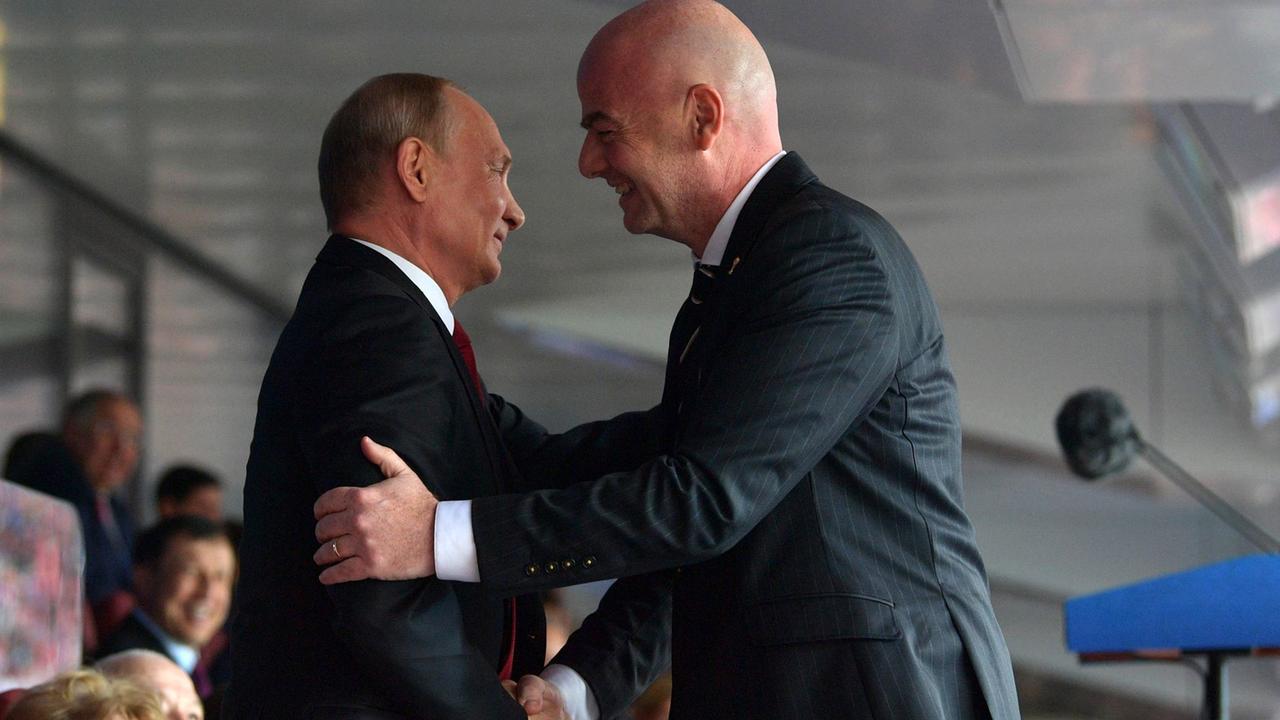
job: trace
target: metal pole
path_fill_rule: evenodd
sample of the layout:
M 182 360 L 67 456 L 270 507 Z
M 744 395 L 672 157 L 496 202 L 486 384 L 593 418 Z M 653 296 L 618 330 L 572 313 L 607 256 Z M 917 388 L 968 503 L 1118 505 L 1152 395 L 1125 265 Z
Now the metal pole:
M 1198 481 L 1155 447 L 1139 439 L 1138 452 L 1162 473 L 1261 550 L 1269 554 L 1280 554 L 1280 543 Z
M 1229 720 L 1230 713 L 1228 696 L 1229 692 L 1226 664 L 1227 657 L 1222 653 L 1211 652 L 1207 654 L 1208 664 L 1205 679 L 1204 702 L 1204 710 L 1203 715 L 1209 720 Z

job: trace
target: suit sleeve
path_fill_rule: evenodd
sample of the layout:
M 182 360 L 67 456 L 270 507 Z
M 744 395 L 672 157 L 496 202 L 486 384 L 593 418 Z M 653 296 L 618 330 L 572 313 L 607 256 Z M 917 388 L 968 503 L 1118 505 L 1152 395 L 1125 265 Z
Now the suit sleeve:
M 653 683 L 671 665 L 672 569 L 619 579 L 609 588 L 598 607 L 569 638 L 566 644 L 551 662 L 566 665 L 577 671 L 594 693 L 602 720 L 622 716 L 637 696 Z
M 659 454 L 661 432 L 659 407 L 647 411 L 625 413 L 608 420 L 586 423 L 559 434 L 548 433 L 540 424 L 527 417 L 519 408 L 497 395 L 491 395 L 489 409 L 507 449 L 520 472 L 522 485 L 518 491 L 565 487 L 615 472 L 632 470 Z
M 674 449 L 631 472 L 617 473 L 559 490 L 477 499 L 471 511 L 481 580 L 493 591 L 522 592 L 685 565 L 721 555 L 750 531 L 875 403 L 889 385 L 897 362 L 897 330 L 888 274 L 870 243 L 858 232 L 805 239 L 803 251 L 755 258 L 734 281 L 749 292 L 724 340 L 706 365 L 707 375 L 697 395 L 683 410 Z M 572 571 L 549 573 L 537 569 L 556 558 L 576 559 Z M 801 221 L 783 227 L 832 226 L 819 214 L 812 223 Z M 787 247 L 786 237 L 765 238 L 759 244 Z
M 360 454 L 359 439 L 364 434 L 395 449 L 422 478 L 448 477 L 450 453 L 455 451 L 451 429 L 465 411 L 453 390 L 457 374 L 435 328 L 416 305 L 403 296 L 385 295 L 365 298 L 334 310 L 322 332 L 319 347 L 299 375 L 295 414 L 302 451 L 317 495 L 337 485 L 369 485 L 382 479 L 379 471 Z M 431 578 L 403 582 L 361 581 L 327 587 L 335 633 L 350 648 L 352 660 L 371 678 L 377 678 L 402 715 L 417 717 L 448 718 L 524 718 L 521 708 L 501 689 L 494 670 L 464 636 L 461 606 L 451 583 Z
M 570 637 L 566 645 L 549 664 L 562 664 L 573 668 L 589 686 L 604 719 L 622 716 L 634 699 L 670 666 L 672 583 L 668 570 L 619 580 L 610 587 L 597 608 Z M 560 434 L 551 434 L 500 397 L 492 396 L 491 409 L 505 443 L 528 488 L 564 487 L 612 472 L 630 471 L 660 454 L 660 406 L 644 412 L 625 413 L 610 420 L 587 423 Z

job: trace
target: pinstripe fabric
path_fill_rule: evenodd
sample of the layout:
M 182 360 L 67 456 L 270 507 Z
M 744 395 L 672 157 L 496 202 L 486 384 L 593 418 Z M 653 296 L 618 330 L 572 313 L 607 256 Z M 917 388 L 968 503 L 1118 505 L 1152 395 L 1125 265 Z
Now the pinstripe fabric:
M 936 309 L 912 255 L 889 224 L 870 209 L 821 185 L 796 154 L 789 154 L 766 175 L 744 207 L 726 250 L 724 268 L 701 309 L 706 316 L 696 331 L 677 317 L 662 405 L 663 454 L 638 468 L 558 491 L 477 499 L 472 511 L 481 577 L 493 590 L 522 591 L 614 576 L 656 573 L 614 585 L 604 613 L 669 592 L 672 604 L 673 718 L 1018 718 L 1010 661 L 990 604 L 984 569 L 962 503 L 959 424 L 954 387 Z M 573 640 L 560 659 L 582 672 L 610 713 L 620 710 L 625 688 L 594 670 L 606 662 L 602 630 Z M 592 559 L 548 573 L 547 558 Z

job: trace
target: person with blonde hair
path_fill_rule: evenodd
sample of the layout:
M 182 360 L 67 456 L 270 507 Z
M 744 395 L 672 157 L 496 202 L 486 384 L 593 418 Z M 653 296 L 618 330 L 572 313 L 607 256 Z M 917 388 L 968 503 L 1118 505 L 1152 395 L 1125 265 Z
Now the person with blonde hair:
M 114 654 L 101 659 L 94 666 L 109 679 L 123 679 L 155 693 L 159 699 L 165 720 L 204 720 L 204 709 L 191 678 L 182 668 L 164 654 L 146 649 L 134 649 Z
M 164 720 L 159 699 L 155 694 L 127 680 L 108 678 L 95 670 L 78 670 L 65 673 L 28 691 L 6 716 L 6 720 Z

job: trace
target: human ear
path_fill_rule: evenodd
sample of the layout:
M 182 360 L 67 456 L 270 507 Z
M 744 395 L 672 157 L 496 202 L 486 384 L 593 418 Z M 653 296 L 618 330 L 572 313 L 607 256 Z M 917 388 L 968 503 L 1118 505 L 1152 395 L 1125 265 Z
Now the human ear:
M 711 148 L 723 128 L 724 112 L 723 98 L 715 88 L 706 84 L 693 85 L 688 92 L 686 105 L 691 112 L 693 139 L 698 148 L 704 151 Z
M 398 145 L 396 153 L 396 164 L 397 178 L 413 200 L 423 202 L 427 197 L 427 184 L 434 155 L 430 147 L 417 137 L 407 137 Z

